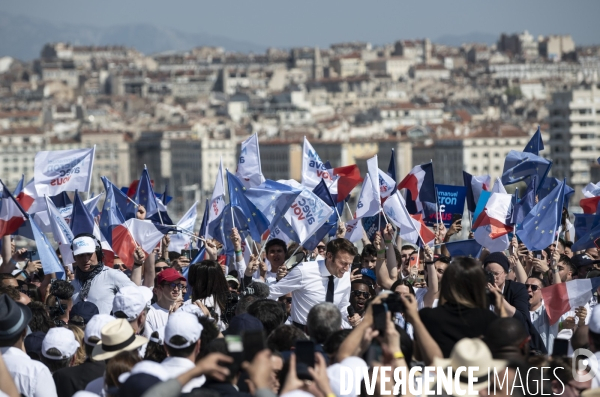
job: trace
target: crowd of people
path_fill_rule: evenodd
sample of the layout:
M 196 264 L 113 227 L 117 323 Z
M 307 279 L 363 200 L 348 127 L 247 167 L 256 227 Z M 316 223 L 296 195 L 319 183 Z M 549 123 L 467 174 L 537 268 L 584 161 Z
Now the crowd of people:
M 575 349 L 585 348 L 600 355 L 600 311 L 595 298 L 551 322 L 542 297 L 542 288 L 569 281 L 600 276 L 600 256 L 596 248 L 572 253 L 572 243 L 562 237 L 540 252 L 531 252 L 514 236 L 506 252 L 490 252 L 484 248 L 478 257 L 450 256 L 444 244 L 463 228 L 459 219 L 448 228 L 436 225 L 434 247 L 405 244 L 390 223 L 370 241 L 365 235 L 359 247 L 344 238 L 346 227 L 340 221 L 336 236 L 324 239 L 311 251 L 275 238 L 267 240 L 262 250 L 253 252 L 247 264 L 244 258 L 240 233 L 234 227 L 230 237 L 234 247 L 234 258 L 223 261 L 219 242 L 204 239 L 205 258 L 191 265 L 190 258 L 169 251 L 170 238 L 167 234 L 151 255 L 136 247 L 134 268 L 128 269 L 115 257 L 113 267 L 105 266 L 101 244 L 92 234 L 76 235 L 71 246 L 75 263 L 64 281 L 43 273 L 41 262 L 27 259 L 25 250 L 16 250 L 10 236 L 3 237 L 0 283 L 0 396 L 149 396 L 302 396 L 379 395 L 381 385 L 393 389 L 394 378 L 375 376 L 378 387 L 369 390 L 367 379 L 360 379 L 347 390 L 339 378 L 344 369 L 356 370 L 386 366 L 409 369 L 418 366 L 435 366 L 442 370 L 468 365 L 496 368 L 501 378 L 481 377 L 475 388 L 478 395 L 486 395 L 492 384 L 497 395 L 557 394 L 567 396 L 598 392 L 596 380 L 581 381 L 570 357 Z M 424 379 L 428 391 L 436 389 Z

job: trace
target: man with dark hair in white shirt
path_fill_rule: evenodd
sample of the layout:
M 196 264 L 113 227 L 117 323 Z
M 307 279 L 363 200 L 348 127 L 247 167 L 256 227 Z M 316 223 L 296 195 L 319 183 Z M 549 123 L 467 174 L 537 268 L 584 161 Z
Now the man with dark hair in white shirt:
M 270 299 L 275 299 L 291 292 L 292 296 L 291 318 L 294 325 L 300 328 L 304 329 L 310 309 L 317 304 L 323 302 L 331 302 L 341 311 L 344 327 L 351 327 L 347 323 L 347 309 L 349 305 L 350 285 L 350 274 L 349 270 L 357 253 L 355 246 L 349 241 L 343 238 L 330 241 L 327 246 L 325 260 L 300 263 L 291 269 L 287 275 L 276 283 L 270 285 Z

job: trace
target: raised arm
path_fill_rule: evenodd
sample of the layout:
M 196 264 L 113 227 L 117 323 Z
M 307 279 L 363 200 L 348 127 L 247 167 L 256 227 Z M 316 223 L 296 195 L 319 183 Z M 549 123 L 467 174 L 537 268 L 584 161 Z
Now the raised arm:
M 383 263 L 386 261 L 386 251 L 383 247 L 380 231 L 376 232 L 373 244 L 377 251 L 376 274 L 378 284 L 385 289 L 390 289 L 395 280 L 391 278 L 389 272 L 387 264 Z
M 439 295 L 439 289 L 437 273 L 433 259 L 433 252 L 429 246 L 425 246 L 424 249 L 425 257 L 425 261 L 427 269 L 427 291 L 423 298 L 424 307 L 433 307 L 433 303 Z
M 302 282 L 302 273 L 300 268 L 301 267 L 297 266 L 290 270 L 287 275 L 275 283 L 269 285 L 270 291 L 269 299 L 276 299 L 286 294 L 294 291 L 303 287 Z
M 384 230 L 384 240 L 386 248 L 386 252 L 387 268 L 390 280 L 396 281 L 398 277 L 398 271 L 397 260 L 395 252 L 395 248 L 393 242 L 394 234 L 394 230 L 392 224 L 388 223 Z

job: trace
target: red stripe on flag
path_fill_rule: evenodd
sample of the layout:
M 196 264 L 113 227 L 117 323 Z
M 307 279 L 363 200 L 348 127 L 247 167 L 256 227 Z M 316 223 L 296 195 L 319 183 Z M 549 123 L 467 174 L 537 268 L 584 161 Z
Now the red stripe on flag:
M 128 269 L 132 270 L 134 262 L 134 258 L 133 254 L 137 246 L 135 241 L 133 237 L 126 227 L 122 225 L 119 225 L 114 228 L 112 232 L 112 247 L 116 255 L 121 259 Z
M 344 200 L 358 184 L 362 182 L 363 180 L 360 175 L 360 171 L 357 165 L 353 164 L 348 166 L 338 167 L 333 169 L 333 174 L 339 176 L 338 185 L 338 191 L 337 202 L 340 202 Z
M 541 289 L 542 295 L 547 314 L 551 325 L 556 323 L 564 313 L 568 312 L 571 308 L 569 302 L 569 296 L 568 296 L 566 283 L 560 283 Z
M 24 219 L 21 217 L 13 217 L 7 220 L 0 219 L 0 237 L 12 234 L 18 230 L 20 226 L 24 223 Z
M 506 225 L 500 221 L 496 219 L 492 218 L 490 218 L 491 231 L 490 236 L 493 239 L 503 236 L 513 231 L 513 227 L 511 226 Z
M 580 205 L 583 210 L 585 214 L 595 214 L 597 209 L 598 202 L 600 201 L 600 196 L 596 196 L 598 197 L 585 198 L 580 200 Z
M 15 199 L 20 204 L 24 211 L 28 211 L 35 199 L 31 196 L 27 195 L 22 191 Z
M 418 185 L 418 180 L 416 176 L 412 174 L 408 174 L 400 183 L 398 186 L 398 190 L 405 188 L 409 190 L 411 194 L 411 199 L 416 200 L 417 199 L 419 194 Z

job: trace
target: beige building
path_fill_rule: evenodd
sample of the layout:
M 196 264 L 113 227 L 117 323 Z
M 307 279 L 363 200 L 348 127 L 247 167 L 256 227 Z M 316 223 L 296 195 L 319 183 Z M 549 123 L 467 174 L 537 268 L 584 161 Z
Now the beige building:
M 129 147 L 131 138 L 128 134 L 117 131 L 87 130 L 81 130 L 81 148 L 90 148 L 96 145 L 96 152 L 94 162 L 92 182 L 90 190 L 96 194 L 104 189 L 100 176 L 107 176 L 115 185 L 120 187 L 129 185 L 132 179 L 130 179 L 130 156 Z
M 554 60 L 558 61 L 562 59 L 564 55 L 575 51 L 575 43 L 570 35 L 552 35 L 542 39 L 539 43 L 539 51 L 540 55 L 546 57 L 547 59 Z
M 350 76 L 362 75 L 366 73 L 366 69 L 365 62 L 358 53 L 351 53 L 353 54 L 344 55 L 334 58 L 330 61 L 330 65 L 339 77 L 344 78 Z
M 597 83 L 587 87 L 583 87 L 564 92 L 557 92 L 552 95 L 552 103 L 548 106 L 550 129 L 550 142 L 551 157 L 554 162 L 551 172 L 554 177 L 567 179 L 567 182 L 575 191 L 572 203 L 578 203 L 582 196 L 581 189 L 590 182 L 599 182 L 591 179 L 590 169 L 596 162 L 600 152 L 600 88 Z
M 397 80 L 402 77 L 408 77 L 411 66 L 415 64 L 415 59 L 407 58 L 399 56 L 394 56 L 392 57 L 376 59 L 367 63 L 367 69 L 374 74 L 385 74 L 390 76 L 393 80 Z

